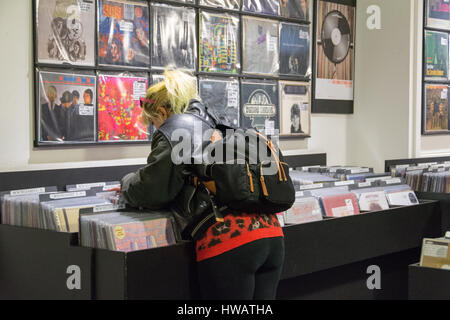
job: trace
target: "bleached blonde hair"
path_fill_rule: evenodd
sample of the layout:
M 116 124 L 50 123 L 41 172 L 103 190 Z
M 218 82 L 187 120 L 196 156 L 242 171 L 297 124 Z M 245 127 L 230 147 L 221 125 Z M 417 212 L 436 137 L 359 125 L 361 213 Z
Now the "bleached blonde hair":
M 157 107 L 161 106 L 165 108 L 170 115 L 175 114 L 180 114 L 185 112 L 191 99 L 198 99 L 197 93 L 196 78 L 190 74 L 190 72 L 183 69 L 174 69 L 171 67 L 166 67 L 164 74 L 164 80 L 153 85 L 146 91 L 146 98 L 155 102 L 152 103 L 145 103 L 142 112 L 142 123 L 147 126 L 151 122 L 150 118 L 159 118 L 160 116 L 157 112 Z

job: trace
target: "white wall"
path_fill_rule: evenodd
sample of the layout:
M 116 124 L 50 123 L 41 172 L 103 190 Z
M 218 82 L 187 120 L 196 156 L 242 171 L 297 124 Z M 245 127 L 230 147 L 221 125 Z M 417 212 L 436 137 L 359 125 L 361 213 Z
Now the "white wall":
M 32 1 L 26 0 L 18 0 L 10 1 L 0 0 L 0 38 L 2 45 L 0 52 L 0 68 L 2 76 L 0 78 L 0 108 L 1 112 L 0 123 L 0 171 L 60 168 L 88 166 L 103 166 L 125 164 L 145 163 L 146 158 L 150 150 L 150 146 L 113 146 L 53 149 L 33 149 L 34 120 L 33 55 L 32 13 Z M 288 154 L 327 152 L 330 164 L 341 164 L 346 163 L 346 140 L 347 132 L 346 128 L 347 116 L 328 116 L 314 115 L 312 121 L 312 139 L 307 140 L 283 141 L 280 146 Z
M 411 68 L 413 47 L 413 39 L 410 29 L 412 4 L 411 0 L 357 0 L 355 91 L 355 101 L 354 114 L 348 119 L 347 133 L 348 137 L 347 146 L 347 157 L 349 163 L 374 167 L 379 172 L 384 171 L 384 161 L 388 159 L 405 158 L 411 154 L 411 143 L 410 143 L 412 116 Z M 367 6 L 377 4 L 381 10 L 381 30 L 369 30 L 366 25 L 367 15 Z

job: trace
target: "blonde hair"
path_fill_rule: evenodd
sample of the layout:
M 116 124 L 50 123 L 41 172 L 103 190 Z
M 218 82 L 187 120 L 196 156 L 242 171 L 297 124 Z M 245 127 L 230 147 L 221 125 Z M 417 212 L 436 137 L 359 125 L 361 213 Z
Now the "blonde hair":
M 151 86 L 146 93 L 146 98 L 155 102 L 149 103 L 145 103 L 142 112 L 142 123 L 147 126 L 151 122 L 150 118 L 159 118 L 160 116 L 157 112 L 157 107 L 161 106 L 165 108 L 169 114 L 180 114 L 185 112 L 191 99 L 198 99 L 197 94 L 196 78 L 191 75 L 188 71 L 181 69 L 171 69 L 169 66 L 164 73 L 164 80 Z

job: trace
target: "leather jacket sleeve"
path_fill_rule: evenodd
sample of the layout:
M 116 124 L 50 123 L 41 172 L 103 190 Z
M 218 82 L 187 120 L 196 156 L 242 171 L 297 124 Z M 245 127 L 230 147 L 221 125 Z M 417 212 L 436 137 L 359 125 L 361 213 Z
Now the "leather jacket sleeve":
M 185 179 L 182 165 L 174 165 L 171 159 L 171 153 L 172 149 L 170 143 L 163 134 L 156 132 L 153 137 L 152 144 L 152 150 L 147 159 L 147 165 L 135 172 L 127 175 L 121 180 L 121 190 L 123 197 L 128 204 L 134 207 L 144 207 L 153 210 L 161 209 L 168 206 L 176 197 L 183 188 Z

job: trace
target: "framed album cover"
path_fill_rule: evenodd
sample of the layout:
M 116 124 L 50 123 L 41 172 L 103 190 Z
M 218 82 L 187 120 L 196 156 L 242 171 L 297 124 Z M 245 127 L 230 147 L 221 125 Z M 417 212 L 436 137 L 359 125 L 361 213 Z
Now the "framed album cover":
M 227 78 L 221 77 L 199 77 L 199 94 L 202 101 L 207 107 L 213 109 L 220 119 L 233 127 L 239 127 L 239 122 L 240 109 L 239 106 L 240 102 L 239 95 L 239 79 L 231 77 Z
M 35 0 L 36 23 L 35 30 L 37 42 L 36 52 L 37 56 L 36 62 L 50 64 L 70 64 L 76 66 L 95 66 L 95 2 L 88 0 L 81 0 L 77 1 L 69 0 Z
M 426 25 L 429 27 L 443 29 L 450 31 L 450 0 L 426 0 Z
M 434 84 L 426 83 L 424 87 L 424 98 L 422 118 L 423 119 L 422 128 L 422 134 L 426 135 L 435 134 L 450 134 L 449 125 L 449 101 L 448 96 L 449 86 L 446 84 Z
M 433 31 L 425 30 L 425 80 L 448 80 L 449 58 L 449 34 L 442 32 Z
M 43 69 L 44 70 L 36 69 L 37 90 L 36 113 L 37 145 L 92 143 L 96 141 L 96 102 L 97 98 L 96 83 L 96 77 L 94 73 Z
M 277 81 L 265 80 L 255 80 L 245 79 L 241 81 L 241 127 L 246 129 L 253 128 L 266 135 L 276 135 L 280 128 L 279 105 L 278 86 Z
M 280 137 L 286 136 L 299 137 L 310 137 L 311 133 L 311 123 L 310 84 L 306 82 L 301 82 L 283 81 L 279 80 L 280 106 Z
M 199 0 L 199 5 L 211 7 L 222 8 L 230 10 L 239 10 L 241 5 L 241 0 Z
M 279 14 L 279 0 L 243 0 L 243 6 L 242 11 L 263 14 L 267 15 L 278 16 Z
M 104 66 L 120 66 L 138 68 L 148 68 L 150 63 L 149 52 L 149 21 L 148 2 L 140 1 L 110 0 L 98 0 L 98 64 Z
M 313 0 L 280 0 L 279 8 L 280 16 L 287 18 L 311 21 L 311 14 L 312 4 Z
M 197 55 L 197 47 L 195 31 L 196 21 L 196 14 L 194 8 L 169 6 L 164 4 L 152 3 L 151 7 L 152 27 L 152 68 L 157 69 L 162 69 L 168 65 L 173 65 L 179 68 L 183 68 L 195 71 Z
M 145 127 L 142 123 L 142 110 L 140 106 L 140 98 L 145 97 L 148 84 L 148 74 L 110 73 L 98 72 L 98 142 L 105 142 L 130 141 L 148 141 L 150 136 L 149 128 Z
M 272 75 L 278 75 L 279 69 L 279 22 L 277 21 L 247 16 L 242 17 L 243 33 L 243 65 L 242 69 L 243 73 L 251 74 Z
M 310 27 L 307 25 L 302 25 L 280 22 L 280 75 L 292 75 L 305 77 L 309 77 L 311 74 L 310 52 L 311 54 L 310 37 Z
M 240 68 L 239 53 L 239 17 L 224 13 L 216 13 L 200 11 L 199 32 L 199 71 L 204 72 L 238 74 Z

